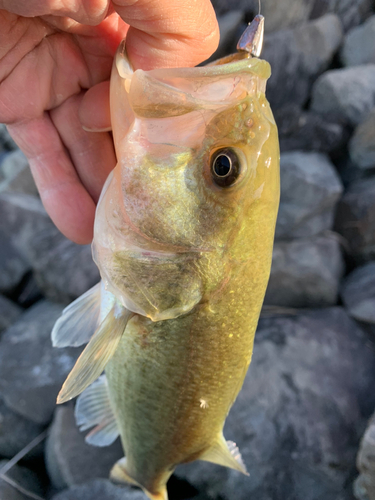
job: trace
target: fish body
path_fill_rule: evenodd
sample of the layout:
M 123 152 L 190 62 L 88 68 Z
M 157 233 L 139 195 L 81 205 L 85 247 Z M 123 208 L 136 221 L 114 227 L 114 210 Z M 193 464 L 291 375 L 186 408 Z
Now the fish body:
M 118 163 L 103 189 L 96 216 L 93 255 L 102 275 L 102 283 L 66 309 L 53 330 L 54 344 L 60 346 L 90 341 L 63 387 L 59 403 L 80 394 L 105 368 L 105 374 L 79 397 L 76 410 L 78 424 L 84 429 L 95 426 L 87 441 L 104 446 L 120 435 L 126 458 L 115 465 L 111 475 L 116 479 L 137 483 L 154 500 L 167 498 L 166 482 L 177 465 L 201 458 L 246 472 L 234 443 L 226 443 L 222 433 L 225 419 L 241 387 L 251 359 L 254 336 L 269 276 L 279 195 L 279 151 L 276 125 L 265 97 L 265 84 L 270 72 L 268 63 L 256 58 L 244 57 L 229 63 L 196 68 L 131 71 L 123 44 L 117 53 L 111 79 L 111 119 Z

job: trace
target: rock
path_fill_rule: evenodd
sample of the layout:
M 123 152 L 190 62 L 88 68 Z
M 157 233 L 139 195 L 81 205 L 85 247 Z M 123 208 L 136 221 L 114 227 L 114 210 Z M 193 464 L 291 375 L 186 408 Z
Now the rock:
M 35 438 L 42 432 L 44 427 L 28 420 L 9 409 L 0 398 L 0 456 L 10 458 L 14 456 Z
M 5 475 L 29 492 L 39 495 L 43 495 L 43 490 L 38 479 L 38 478 L 34 472 L 24 467 L 15 464 Z M 0 498 L 3 500 L 30 500 L 30 496 L 20 491 L 0 477 Z M 7 464 L 7 461 L 3 460 L 0 463 L 0 474 L 1 472 L 1 468 Z
M 129 486 L 122 486 L 116 485 L 105 479 L 96 479 L 81 485 L 72 487 L 61 492 L 54 496 L 51 500 L 111 500 L 145 500 L 145 494 L 140 489 L 132 488 Z
M 344 271 L 344 265 L 338 240 L 333 236 L 319 236 L 315 238 L 295 240 L 290 242 L 277 242 L 274 247 L 271 273 L 265 299 L 265 304 L 287 307 L 326 307 L 337 303 L 339 284 Z
M 31 268 L 27 260 L 17 249 L 7 234 L 0 228 L 0 293 L 11 293 L 16 289 L 25 275 Z
M 0 294 L 0 332 L 1 332 L 13 324 L 18 318 L 22 313 L 22 309 L 16 304 Z M 0 431 L 1 434 L 1 428 Z M 1 456 L 1 451 L 0 454 Z
M 329 153 L 341 148 L 347 142 L 346 131 L 341 124 L 330 122 L 322 118 L 319 114 L 309 111 L 302 111 L 300 107 L 294 104 L 287 104 L 275 110 L 275 119 L 278 126 L 279 133 L 280 149 L 282 153 L 297 150 L 311 151 Z
M 6 125 L 2 124 L 0 124 L 0 151 L 3 150 L 8 151 L 15 150 L 18 148 L 16 144 L 11 137 L 6 127 Z
M 360 180 L 352 184 L 345 193 L 338 205 L 336 216 L 335 228 L 346 240 L 348 253 L 359 263 L 367 261 L 375 257 L 375 177 L 371 177 L 366 179 Z
M 341 181 L 334 167 L 327 156 L 320 153 L 296 151 L 282 154 L 280 160 L 281 190 L 280 205 L 276 228 L 276 238 L 281 239 L 305 237 L 316 235 L 327 229 L 331 229 L 333 225 L 335 208 L 343 190 Z
M 265 17 L 266 22 L 265 25 L 266 32 L 272 32 L 302 24 L 309 19 L 314 19 L 322 16 L 328 13 L 336 13 L 340 18 L 345 28 L 348 29 L 359 24 L 368 15 L 371 10 L 371 0 L 284 0 L 281 2 L 275 2 L 275 0 L 261 0 L 261 12 Z M 258 13 L 259 7 L 259 0 L 238 0 L 234 2 L 230 0 L 213 0 L 212 2 L 217 13 L 222 14 L 234 8 L 244 10 L 253 16 Z
M 124 455 L 119 439 L 109 447 L 97 447 L 86 444 L 84 440 L 84 434 L 80 432 L 76 425 L 74 415 L 73 404 L 66 405 L 57 407 L 46 445 L 46 463 L 48 472 L 51 480 L 54 486 L 59 489 L 78 484 L 82 484 L 91 479 L 100 478 L 108 478 L 112 466 Z M 107 498 L 98 496 L 97 498 Z
M 5 180 L 0 183 L 0 191 L 4 191 L 24 193 L 38 196 L 38 191 L 33 178 L 27 159 L 20 149 L 18 149 L 9 153 L 2 159 L 1 168 L 2 173 Z
M 373 15 L 362 25 L 354 28 L 349 31 L 346 36 L 344 42 L 341 52 L 341 58 L 345 66 L 356 66 L 371 63 L 375 63 L 375 15 Z
M 83 246 L 75 244 L 63 236 L 54 225 L 45 211 L 39 199 L 33 196 L 16 193 L 0 193 L 0 211 L 2 215 L 2 229 L 8 239 L 29 264 L 34 272 L 37 283 L 43 292 L 49 299 L 64 303 L 68 303 L 83 293 L 99 281 L 99 272 L 91 257 L 91 247 L 87 245 Z
M 366 170 L 367 169 L 375 168 L 375 109 L 370 112 L 362 123 L 356 128 L 349 145 L 350 156 L 353 162 L 358 168 Z
M 350 315 L 359 321 L 361 321 L 375 324 L 375 262 L 371 262 L 356 269 L 346 277 L 342 285 L 341 294 L 345 306 Z
M 337 16 L 330 14 L 291 30 L 283 30 L 265 37 L 264 48 L 261 56 L 271 64 L 272 74 L 267 85 L 267 97 L 273 109 L 283 107 L 286 102 L 301 105 L 305 104 L 309 96 L 313 80 L 328 67 L 335 53 L 340 46 L 343 35 L 341 24 Z
M 370 420 L 368 426 L 362 439 L 359 452 L 357 458 L 357 466 L 361 474 L 357 479 L 354 488 L 355 497 L 359 500 L 375 500 L 375 463 L 374 459 L 375 453 L 375 413 Z
M 237 443 L 250 475 L 246 477 L 235 471 L 203 462 L 197 462 L 177 468 L 176 473 L 199 489 L 205 489 L 211 498 L 246 500 L 250 498 L 265 500 L 351 500 L 351 479 L 354 467 L 358 438 L 365 420 L 375 405 L 374 374 L 375 351 L 366 347 L 366 336 L 347 315 L 343 309 L 336 308 L 306 312 L 293 317 L 278 316 L 261 320 L 255 339 L 253 359 L 241 392 L 229 415 L 223 435 Z
M 375 64 L 369 64 L 349 68 L 330 70 L 326 72 L 317 79 L 313 86 L 312 95 L 311 109 L 325 117 L 337 121 L 355 126 L 362 122 L 375 105 Z
M 51 419 L 55 408 L 57 395 L 66 377 L 72 368 L 79 354 L 80 349 L 67 348 L 63 349 L 53 348 L 51 343 L 50 336 L 53 325 L 61 313 L 63 307 L 46 301 L 42 301 L 31 307 L 7 330 L 3 334 L 0 340 L 0 395 L 7 406 L 13 411 L 38 424 L 47 424 Z

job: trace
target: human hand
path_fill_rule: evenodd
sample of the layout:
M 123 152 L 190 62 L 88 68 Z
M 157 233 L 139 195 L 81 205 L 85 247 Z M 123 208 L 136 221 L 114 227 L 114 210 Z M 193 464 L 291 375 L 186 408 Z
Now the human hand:
M 127 53 L 134 68 L 150 69 L 158 67 L 193 66 L 205 59 L 215 50 L 218 42 L 218 28 L 210 0 L 30 0 L 26 2 L 15 0 L 0 0 L 0 122 L 7 124 L 10 133 L 27 157 L 44 205 L 55 224 L 67 237 L 78 243 L 89 243 L 92 239 L 95 206 L 105 179 L 116 163 L 111 135 L 106 131 L 110 129 L 109 106 L 109 78 L 114 54 L 119 43 L 126 36 Z

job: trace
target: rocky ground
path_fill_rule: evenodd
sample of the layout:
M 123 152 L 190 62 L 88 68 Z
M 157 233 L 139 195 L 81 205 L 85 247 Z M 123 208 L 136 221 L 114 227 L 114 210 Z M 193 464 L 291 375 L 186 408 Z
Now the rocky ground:
M 375 4 L 369 0 L 261 0 L 267 30 L 263 57 L 270 61 L 273 73 L 267 91 L 280 131 L 281 159 L 281 199 L 271 277 L 255 342 L 254 357 L 243 388 L 226 422 L 225 436 L 237 442 L 250 473 L 248 477 L 202 461 L 178 468 L 169 485 L 170 500 L 375 500 L 375 413 L 375 354 Z M 74 422 L 72 403 L 55 408 L 56 394 L 79 354 L 77 349 L 52 349 L 49 332 L 63 307 L 99 280 L 88 246 L 77 246 L 63 237 L 51 223 L 38 197 L 25 157 L 17 148 L 2 125 L 0 129 L 0 500 L 52 499 L 57 500 L 140 500 L 146 497 L 137 489 L 118 487 L 107 480 L 109 468 L 122 454 L 119 442 L 102 449 L 86 445 Z M 223 36 L 217 56 L 233 51 L 242 30 L 257 10 L 257 0 L 214 0 Z M 18 461 L 12 458 L 31 443 L 30 450 Z

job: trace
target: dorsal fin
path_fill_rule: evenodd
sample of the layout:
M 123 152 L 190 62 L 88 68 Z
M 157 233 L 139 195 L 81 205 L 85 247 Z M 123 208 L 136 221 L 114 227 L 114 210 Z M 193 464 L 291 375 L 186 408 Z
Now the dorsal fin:
M 90 341 L 78 359 L 75 365 L 68 376 L 57 398 L 57 404 L 63 403 L 73 398 L 78 395 L 95 380 L 101 375 L 106 365 L 113 355 L 119 343 L 129 318 L 134 314 L 116 303 L 109 312 L 94 334 Z
M 217 441 L 204 454 L 199 457 L 199 460 L 203 460 L 234 469 L 246 475 L 248 475 L 247 471 L 238 448 L 234 442 L 230 441 L 226 441 L 223 435 L 221 434 Z
M 97 327 L 99 322 L 100 308 L 100 282 L 78 298 L 63 310 L 61 317 L 56 321 L 51 334 L 52 343 L 54 347 L 65 347 L 69 346 L 76 347 L 89 342 Z
M 113 443 L 118 436 L 119 432 L 115 415 L 111 407 L 106 376 L 102 375 L 95 381 L 78 397 L 75 409 L 75 416 L 77 425 L 81 432 L 94 427 L 85 437 L 86 442 L 95 446 L 107 446 Z

